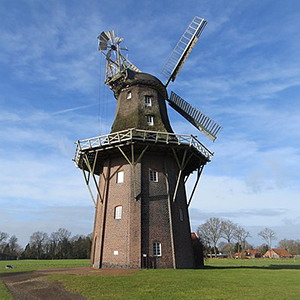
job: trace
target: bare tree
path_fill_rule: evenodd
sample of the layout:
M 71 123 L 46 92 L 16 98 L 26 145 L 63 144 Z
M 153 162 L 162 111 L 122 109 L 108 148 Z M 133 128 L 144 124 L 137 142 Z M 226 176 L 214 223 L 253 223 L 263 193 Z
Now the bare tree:
M 248 231 L 244 230 L 243 230 L 241 234 L 241 242 L 242 240 L 241 247 L 242 245 L 242 250 L 245 250 L 247 244 L 249 245 L 246 240 L 247 238 L 251 237 L 250 233 Z
M 66 253 L 68 246 L 69 241 L 71 234 L 71 232 L 64 228 L 60 228 L 55 232 L 51 233 L 49 249 L 50 247 L 50 254 L 54 257 L 58 256 L 63 257 L 61 256 L 66 255 Z
M 4 250 L 4 246 L 5 248 L 6 244 L 5 242 L 9 235 L 7 233 L 3 232 L 0 231 L 0 252 L 3 252 Z
M 16 257 L 19 256 L 22 250 L 21 246 L 18 243 L 18 238 L 14 235 L 10 237 L 9 242 L 9 247 L 11 255 Z
M 215 258 L 217 257 L 217 245 L 218 241 L 221 237 L 221 232 L 222 228 L 221 225 L 221 221 L 219 218 L 215 218 L 216 217 L 208 219 L 205 224 L 207 224 L 208 230 L 209 236 L 210 234 L 210 239 L 212 242 L 214 250 Z
M 235 238 L 237 239 L 238 245 L 238 252 L 241 253 L 244 249 L 245 251 L 246 239 L 249 237 L 251 237 L 250 233 L 243 228 L 244 227 L 238 226 L 237 225 L 235 232 Z
M 300 253 L 300 240 L 292 240 L 282 239 L 284 240 L 280 240 L 279 243 L 278 242 L 280 248 L 283 249 L 287 250 L 290 254 L 295 255 L 299 255 Z
M 221 237 L 222 237 L 226 240 L 228 244 L 229 252 L 230 257 L 232 257 L 232 241 L 236 236 L 237 225 L 231 221 L 229 220 L 225 220 L 221 221 Z
M 275 232 L 271 229 L 270 228 L 266 228 L 264 229 L 260 232 L 257 234 L 260 236 L 264 239 L 268 246 L 270 252 L 270 256 L 271 258 L 272 242 L 273 241 L 277 239 L 276 236 Z
M 1 232 L 0 230 L 0 242 L 4 241 L 8 238 L 8 234 L 4 232 Z
M 56 246 L 59 242 L 61 242 L 65 239 L 69 240 L 70 236 L 71 236 L 71 232 L 64 228 L 60 228 L 56 231 L 51 233 L 51 234 L 50 238 L 51 242 L 55 243 Z
M 44 253 L 44 248 L 46 245 L 48 241 L 48 234 L 44 232 L 36 231 L 38 232 L 34 232 L 30 237 L 30 245 L 31 249 L 34 253 L 37 259 L 43 258 L 42 257 Z
M 59 241 L 62 242 L 64 239 L 69 240 L 70 236 L 71 236 L 71 232 L 64 228 L 59 228 L 56 233 Z
M 221 241 L 220 243 L 219 241 L 217 248 L 218 246 L 218 250 L 224 254 L 226 254 L 230 255 L 230 253 L 229 244 L 225 241 Z
M 209 249 L 210 253 L 210 257 L 212 257 L 211 248 L 211 237 L 207 223 L 203 223 L 205 224 L 200 225 L 197 230 L 198 235 L 200 239 L 203 243 L 205 246 L 206 251 L 205 249 L 206 254 L 205 257 L 207 256 L 207 249 Z

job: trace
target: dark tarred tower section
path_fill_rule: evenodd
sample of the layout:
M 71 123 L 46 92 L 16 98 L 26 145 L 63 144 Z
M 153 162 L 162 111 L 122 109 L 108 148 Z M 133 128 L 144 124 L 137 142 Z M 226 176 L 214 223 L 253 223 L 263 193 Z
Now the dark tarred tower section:
M 199 177 L 204 166 L 210 159 L 211 153 L 199 142 L 192 136 L 174 134 L 169 122 L 166 106 L 167 92 L 164 85 L 154 76 L 143 73 L 137 73 L 127 70 L 126 77 L 112 86 L 117 102 L 117 109 L 111 133 L 107 135 L 82 141 L 78 141 L 75 162 L 82 170 L 87 184 L 93 181 L 96 185 L 98 194 L 95 203 L 96 209 L 91 260 L 93 268 L 140 268 L 144 267 L 169 268 L 195 268 L 195 261 L 192 244 L 188 208 L 188 202 L 185 189 L 185 180 L 195 170 Z

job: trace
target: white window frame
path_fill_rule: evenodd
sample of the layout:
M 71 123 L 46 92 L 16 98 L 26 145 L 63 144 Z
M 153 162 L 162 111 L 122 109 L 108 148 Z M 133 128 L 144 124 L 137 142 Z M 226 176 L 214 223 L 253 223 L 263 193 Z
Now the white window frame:
M 124 171 L 121 171 L 117 172 L 117 177 L 116 182 L 119 183 L 123 183 L 124 181 Z
M 158 172 L 155 170 L 151 170 L 150 168 L 149 175 L 149 180 L 152 182 L 158 182 Z
M 130 90 L 127 94 L 127 100 L 130 100 L 132 98 L 132 94 Z
M 161 257 L 162 255 L 161 247 L 161 243 L 159 242 L 154 242 L 153 245 L 153 256 L 156 257 Z
M 145 96 L 145 106 L 147 107 L 151 107 L 152 105 L 152 96 L 146 95 Z
M 114 212 L 114 219 L 118 220 L 122 219 L 122 206 L 120 205 L 116 206 L 115 205 Z
M 154 125 L 154 116 L 152 115 L 146 115 L 146 119 L 147 125 L 152 126 Z

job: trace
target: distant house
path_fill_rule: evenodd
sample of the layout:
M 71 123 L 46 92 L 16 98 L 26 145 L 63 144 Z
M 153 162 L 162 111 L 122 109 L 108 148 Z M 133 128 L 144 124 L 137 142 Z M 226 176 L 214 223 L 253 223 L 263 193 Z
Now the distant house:
M 248 249 L 250 250 L 245 250 L 245 254 L 246 258 L 261 258 L 262 256 L 261 252 L 254 250 L 252 250 Z
M 262 255 L 259 251 L 253 250 L 252 250 L 248 249 L 250 250 L 245 250 L 240 253 L 236 253 L 234 254 L 234 258 L 238 259 L 239 258 L 248 259 L 253 258 L 251 259 L 257 258 L 261 258 L 262 256 Z
M 274 248 L 275 249 L 268 250 L 263 256 L 263 257 L 268 258 L 291 258 L 292 256 L 288 251 L 284 249 Z

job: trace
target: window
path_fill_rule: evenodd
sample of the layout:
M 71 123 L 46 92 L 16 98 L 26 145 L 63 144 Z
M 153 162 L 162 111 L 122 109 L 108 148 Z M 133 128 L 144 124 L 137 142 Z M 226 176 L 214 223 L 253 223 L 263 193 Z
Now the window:
M 183 221 L 184 219 L 183 209 L 181 208 L 179 209 L 180 221 Z
M 128 100 L 132 98 L 132 95 L 130 91 L 127 93 L 127 98 Z
M 147 115 L 146 117 L 147 125 L 153 126 L 154 124 L 154 117 L 151 115 Z
M 124 171 L 119 171 L 117 174 L 117 183 L 123 183 L 124 181 Z
M 150 175 L 149 173 L 150 177 L 150 181 L 154 182 L 158 182 L 158 172 L 154 170 L 150 170 Z
M 145 106 L 148 107 L 152 106 L 152 97 L 150 96 L 145 96 Z
M 161 255 L 161 243 L 157 242 L 154 242 L 153 245 L 153 256 L 156 257 L 160 257 Z
M 116 206 L 115 209 L 115 217 L 114 215 L 115 219 L 122 219 L 122 206 Z

